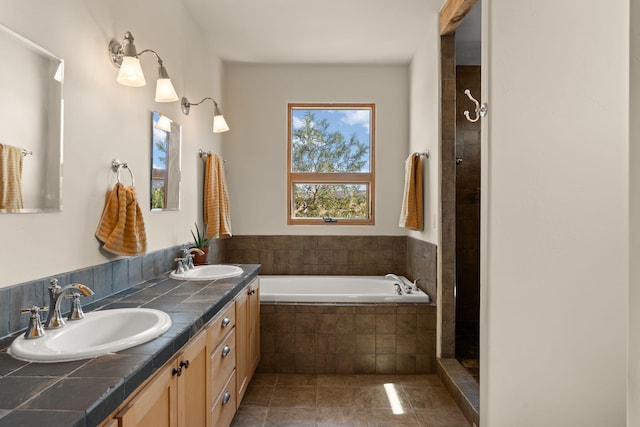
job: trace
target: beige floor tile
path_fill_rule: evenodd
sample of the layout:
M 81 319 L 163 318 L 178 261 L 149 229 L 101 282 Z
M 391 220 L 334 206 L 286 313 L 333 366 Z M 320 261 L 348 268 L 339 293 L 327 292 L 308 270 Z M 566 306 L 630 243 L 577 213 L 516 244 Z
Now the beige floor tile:
M 417 418 L 421 426 L 426 427 L 469 427 L 470 423 L 466 419 L 459 410 L 435 409 L 416 409 L 415 412 Z
M 316 427 L 367 427 L 366 409 L 332 407 L 330 408 L 318 408 L 316 416 Z
M 316 408 L 270 408 L 266 418 L 265 427 L 314 427 L 315 425 Z
M 453 399 L 448 393 L 444 387 L 419 388 L 415 387 L 404 387 L 404 391 L 414 409 L 459 409 Z
M 243 405 L 239 407 L 231 425 L 231 427 L 262 427 L 264 424 L 269 410 L 268 407 L 251 406 L 245 405 L 243 400 Z
M 258 385 L 267 386 L 265 385 L 271 386 L 275 385 L 279 374 L 256 373 L 253 377 L 251 381 L 251 385 Z
M 269 407 L 275 388 L 274 386 L 253 385 L 253 383 L 250 383 L 244 396 L 242 402 L 242 406 L 256 406 Z
M 277 386 L 273 392 L 273 395 L 271 399 L 271 407 L 311 408 L 315 408 L 317 405 L 317 388 L 313 386 L 297 387 L 293 387 Z
M 317 385 L 317 376 L 314 374 L 279 374 L 277 380 L 276 387 L 284 386 L 313 386 Z
M 359 388 L 357 387 L 341 387 L 337 388 L 329 387 L 318 387 L 317 402 L 318 407 L 349 407 L 351 408 L 358 407 L 356 401 Z
M 413 411 L 401 414 L 395 414 L 390 410 L 386 409 L 367 409 L 367 415 L 368 427 L 394 427 L 415 426 L 419 426 L 418 421 Z
M 319 374 L 317 377 L 317 383 L 318 387 L 355 387 L 359 385 L 358 375 L 340 374 Z

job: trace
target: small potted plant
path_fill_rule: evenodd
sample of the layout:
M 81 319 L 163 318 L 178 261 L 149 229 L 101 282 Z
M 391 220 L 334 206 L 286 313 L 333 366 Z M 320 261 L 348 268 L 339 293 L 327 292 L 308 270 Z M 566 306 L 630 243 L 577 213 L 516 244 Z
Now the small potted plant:
M 201 233 L 198 227 L 197 223 L 194 223 L 196 232 L 191 231 L 193 238 L 193 243 L 192 247 L 199 249 L 204 252 L 203 256 L 197 253 L 194 253 L 194 261 L 193 259 L 195 265 L 202 265 L 207 264 L 207 260 L 209 248 L 209 246 L 211 239 L 206 237 L 206 229 L 207 231 L 206 224 L 202 233 Z

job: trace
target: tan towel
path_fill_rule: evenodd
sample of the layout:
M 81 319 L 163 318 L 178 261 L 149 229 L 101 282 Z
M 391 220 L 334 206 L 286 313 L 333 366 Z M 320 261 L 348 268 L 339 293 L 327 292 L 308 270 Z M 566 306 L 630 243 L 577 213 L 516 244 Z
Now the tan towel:
M 22 191 L 21 185 L 23 156 L 20 148 L 4 144 L 0 144 L 0 209 L 15 210 L 23 208 Z
M 414 153 L 408 157 L 405 163 L 405 181 L 402 206 L 399 225 L 406 228 L 414 230 L 423 230 L 423 189 L 422 166 L 422 160 L 419 154 Z
M 129 256 L 145 254 L 147 245 L 145 227 L 141 209 L 138 203 L 134 187 L 127 187 L 118 182 L 111 191 L 107 193 L 105 204 L 95 236 L 104 243 L 104 249 L 115 254 Z
M 204 223 L 206 227 L 206 237 L 211 238 L 227 238 L 232 236 L 230 211 L 230 207 L 222 159 L 216 153 L 212 153 L 206 158 L 204 188 Z

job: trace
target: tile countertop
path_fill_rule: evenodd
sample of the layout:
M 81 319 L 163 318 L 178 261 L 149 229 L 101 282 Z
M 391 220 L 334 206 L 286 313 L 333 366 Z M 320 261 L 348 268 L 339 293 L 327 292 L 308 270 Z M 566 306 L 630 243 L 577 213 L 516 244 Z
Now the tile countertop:
M 162 366 L 259 273 L 260 265 L 240 265 L 244 271 L 242 276 L 208 282 L 198 281 L 185 282 L 168 278 L 167 274 L 142 283 L 86 306 L 84 310 L 132 307 L 156 308 L 167 312 L 171 317 L 173 324 L 169 330 L 158 338 L 147 343 L 115 353 L 91 359 L 70 362 L 52 363 L 30 363 L 13 359 L 6 351 L 18 333 L 0 340 L 0 427 L 44 425 L 49 427 L 68 426 L 88 427 L 97 425 L 113 412 L 133 391 Z

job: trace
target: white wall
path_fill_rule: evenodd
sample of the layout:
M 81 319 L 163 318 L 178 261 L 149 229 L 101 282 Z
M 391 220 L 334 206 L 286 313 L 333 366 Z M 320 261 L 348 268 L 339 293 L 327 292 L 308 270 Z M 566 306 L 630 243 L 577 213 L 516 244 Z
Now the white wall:
M 629 292 L 629 316 L 628 345 L 629 349 L 628 362 L 628 413 L 627 426 L 640 425 L 640 263 L 636 261 L 640 258 L 640 166 L 640 122 L 634 118 L 640 108 L 640 4 L 636 2 L 630 2 L 631 15 L 630 34 L 630 106 L 629 110 L 630 124 L 630 154 L 629 158 L 630 174 L 630 265 Z
M 483 74 L 489 73 L 483 91 L 489 104 L 484 154 L 482 194 L 486 209 L 482 232 L 486 236 L 483 261 L 481 344 L 481 425 L 493 427 L 625 426 L 625 411 L 629 216 L 628 133 L 629 123 L 628 94 L 629 2 L 575 1 L 484 0 L 485 24 L 490 29 L 483 43 Z
M 404 179 L 404 161 L 408 153 L 409 135 L 409 88 L 408 67 L 401 65 L 360 66 L 264 65 L 233 63 L 225 66 L 225 103 L 221 107 L 232 129 L 225 138 L 226 174 L 230 197 L 233 233 L 237 235 L 292 235 L 296 234 L 401 235 L 406 231 L 398 226 Z M 287 226 L 287 188 L 286 181 L 287 164 L 287 105 L 291 102 L 363 102 L 376 104 L 376 187 L 375 226 Z
M 430 150 L 430 160 L 423 159 L 424 169 L 424 231 L 410 231 L 409 235 L 417 239 L 437 244 L 440 250 L 439 218 L 440 213 L 440 104 L 440 38 L 438 31 L 438 13 L 434 10 L 429 22 L 425 22 L 425 37 L 411 63 L 410 70 L 411 75 L 410 88 L 410 137 L 409 152 Z
M 153 102 L 157 67 L 152 55 L 144 55 L 141 62 L 148 82 L 145 88 L 128 88 L 115 83 L 117 71 L 111 65 L 107 52 L 108 43 L 112 38 L 122 42 L 125 31 L 132 31 L 138 49 L 151 48 L 160 54 L 180 96 L 185 95 L 191 99 L 212 96 L 221 98 L 222 64 L 202 42 L 203 38 L 180 2 L 164 2 L 162 9 L 153 0 L 131 1 L 68 0 L 63 2 L 36 0 L 25 2 L 0 0 L 0 23 L 37 43 L 65 60 L 65 92 L 63 212 L 57 213 L 0 215 L 0 256 L 2 268 L 0 287 L 110 261 L 116 257 L 99 250 L 99 244 L 94 235 L 103 206 L 105 191 L 114 185 L 114 176 L 109 168 L 113 157 L 128 162 L 136 177 L 136 188 L 146 225 L 149 251 L 189 241 L 193 222 L 201 216 L 201 178 L 202 162 L 197 155 L 198 148 L 221 149 L 220 137 L 211 133 L 211 108 L 194 108 L 188 117 L 182 116 L 179 103 L 161 104 Z M 150 142 L 150 109 L 155 109 L 183 125 L 182 209 L 176 212 L 149 212 Z

